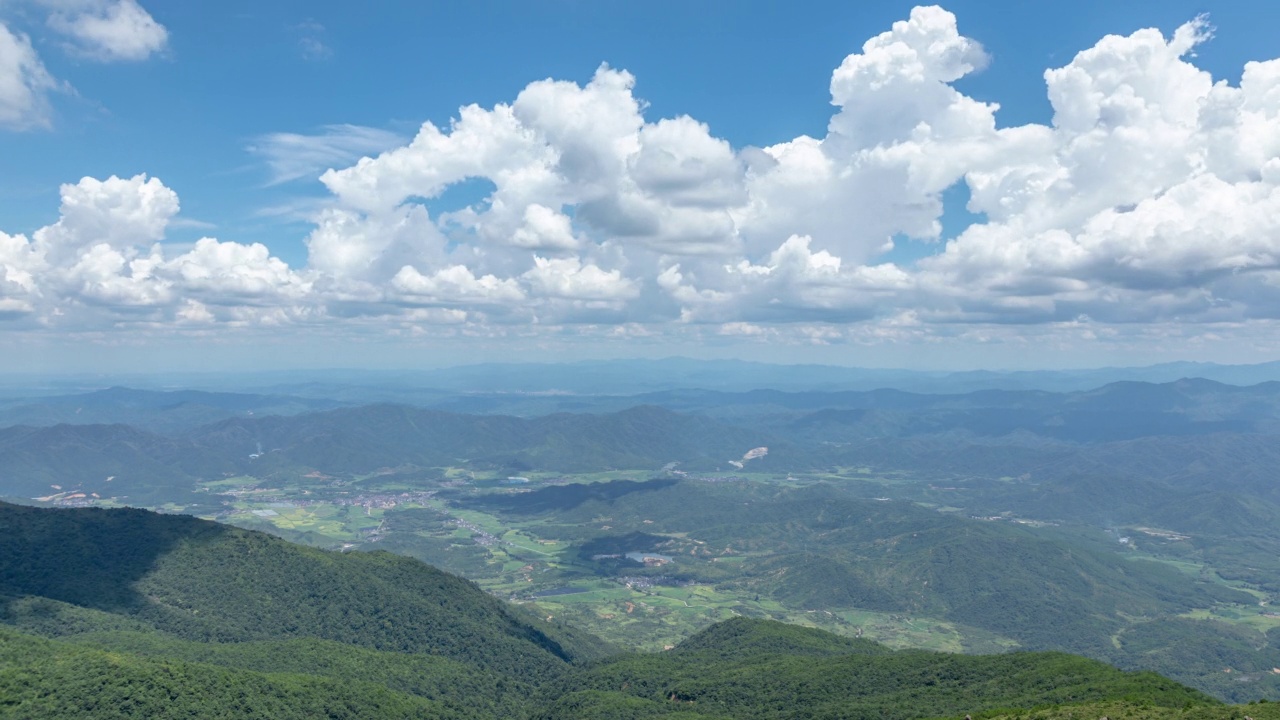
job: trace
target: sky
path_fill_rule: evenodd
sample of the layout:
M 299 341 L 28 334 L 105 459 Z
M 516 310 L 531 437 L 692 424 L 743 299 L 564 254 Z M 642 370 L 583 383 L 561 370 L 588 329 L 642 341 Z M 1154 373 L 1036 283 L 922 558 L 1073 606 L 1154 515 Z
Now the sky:
M 914 368 L 1042 368 L 1138 364 L 1185 359 L 1244 363 L 1280 359 L 1280 18 L 1275 2 L 954 2 L 935 7 L 893 2 L 378 2 L 178 2 L 174 0 L 0 0 L 0 372 L 437 366 L 482 361 L 684 356 Z

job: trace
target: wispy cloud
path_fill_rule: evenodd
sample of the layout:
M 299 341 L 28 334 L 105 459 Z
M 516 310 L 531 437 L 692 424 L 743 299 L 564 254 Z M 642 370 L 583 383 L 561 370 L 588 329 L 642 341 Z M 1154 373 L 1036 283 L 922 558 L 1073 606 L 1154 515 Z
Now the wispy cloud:
M 292 28 L 298 35 L 297 44 L 303 59 L 310 61 L 319 61 L 328 59 L 333 56 L 333 49 L 325 42 L 326 30 L 325 26 L 313 19 L 309 19 Z
M 206 230 L 212 230 L 218 228 L 217 224 L 193 218 L 177 217 L 169 222 L 169 227 L 175 229 Z
M 45 68 L 26 35 L 11 31 L 0 22 L 0 127 L 20 130 L 35 127 L 46 127 L 49 123 L 48 93 L 57 87 L 57 83 Z
M 273 133 L 258 137 L 247 148 L 249 152 L 262 158 L 271 170 L 270 184 L 275 185 L 306 178 L 314 179 L 330 168 L 345 166 L 364 155 L 375 155 L 390 148 L 403 145 L 406 139 L 397 133 L 381 129 L 348 124 L 325 125 L 317 134 Z

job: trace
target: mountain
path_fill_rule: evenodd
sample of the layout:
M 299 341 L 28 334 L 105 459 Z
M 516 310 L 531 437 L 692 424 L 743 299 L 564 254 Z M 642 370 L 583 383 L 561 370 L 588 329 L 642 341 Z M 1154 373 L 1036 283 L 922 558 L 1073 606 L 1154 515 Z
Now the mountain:
M 30 498 L 77 492 L 89 495 L 124 497 L 138 505 L 190 501 L 195 477 L 233 467 L 220 458 L 202 452 L 188 442 L 157 435 L 123 425 L 58 425 L 38 428 L 20 426 L 0 429 L 0 494 Z
M 683 415 L 652 406 L 640 406 L 605 415 L 557 414 L 535 418 L 458 414 L 393 405 L 375 405 L 292 417 L 231 420 L 191 433 L 191 441 L 244 459 L 256 451 L 264 453 L 264 461 L 314 468 L 329 473 L 369 472 L 382 467 L 409 464 L 431 466 L 478 463 L 494 466 L 533 467 L 561 472 L 596 471 L 611 468 L 656 468 L 673 461 L 713 468 L 769 441 L 767 435 L 729 426 L 702 417 Z
M 815 642 L 815 633 L 766 621 L 738 619 L 696 635 L 669 653 L 625 657 L 583 671 L 538 718 L 654 717 L 677 709 L 690 714 L 676 717 L 771 718 L 882 718 L 888 720 L 979 713 L 1002 707 L 1026 707 L 1107 699 L 1135 700 L 1166 709 L 1196 706 L 1207 709 L 1204 696 L 1150 673 L 1126 674 L 1098 662 L 1058 653 L 1020 653 L 986 656 L 966 656 L 914 651 L 883 654 L 858 647 L 845 652 Z
M 0 587 L 4 592 L 0 632 L 0 716 L 41 720 L 60 717 L 445 718 L 919 718 L 1066 703 L 1133 703 L 1174 713 L 1194 709 L 1201 718 L 1224 718 L 1238 710 L 1151 673 L 1125 673 L 1094 661 L 1056 653 L 967 656 L 915 651 L 894 653 L 876 644 L 771 622 L 739 619 L 709 628 L 666 654 L 611 656 L 591 639 L 531 618 L 463 581 L 415 561 L 379 553 L 334 553 L 300 547 L 272 537 L 189 518 L 132 510 L 49 510 L 0 505 Z
M 712 483 L 664 479 L 645 482 L 622 481 L 543 488 L 524 493 L 459 494 L 451 500 L 462 509 L 489 513 L 504 527 L 536 527 L 541 536 L 575 541 L 576 555 L 557 558 L 559 578 L 616 578 L 649 574 L 668 587 L 649 602 L 717 596 L 755 600 L 735 606 L 735 612 L 761 617 L 825 618 L 826 627 L 860 634 L 870 610 L 902 622 L 927 643 L 931 632 L 953 633 L 967 652 L 988 652 L 1003 647 L 1074 652 L 1129 668 L 1150 668 L 1222 697 L 1249 698 L 1251 692 L 1275 692 L 1276 681 L 1268 669 L 1280 663 L 1280 645 L 1257 629 L 1220 623 L 1184 624 L 1182 616 L 1197 613 L 1249 614 L 1257 605 L 1256 595 L 1217 581 L 1211 574 L 1191 575 L 1171 564 L 1154 562 L 1097 531 L 1093 534 L 943 513 L 913 503 L 858 497 L 858 488 L 835 483 L 788 487 L 766 482 Z M 673 558 L 660 568 L 639 568 L 619 555 L 634 550 Z M 579 619 L 604 635 L 611 623 L 595 626 L 595 614 Z M 1250 686 L 1221 671 L 1225 666 L 1249 677 Z M 1205 662 L 1186 663 L 1180 653 L 1200 654 Z M 604 604 L 593 612 L 618 612 Z M 1172 630 L 1152 635 L 1153 629 L 1166 626 Z
M 488 363 L 428 370 L 367 373 L 337 371 L 302 373 L 307 383 L 295 382 L 298 373 L 280 373 L 232 379 L 239 386 L 255 385 L 280 394 L 333 393 L 325 387 L 343 386 L 348 400 L 359 398 L 355 390 L 362 386 L 373 392 L 385 392 L 393 386 L 403 390 L 426 389 L 456 393 L 566 393 L 578 395 L 623 395 L 669 390 L 706 389 L 735 392 L 767 388 L 797 391 L 871 390 L 889 388 L 926 393 L 958 393 L 995 389 L 1015 390 L 1080 391 L 1119 381 L 1166 383 L 1193 376 L 1239 386 L 1280 380 L 1280 363 L 1246 365 L 1182 362 L 1139 367 L 1021 371 L 955 371 L 864 368 L 813 364 L 775 364 L 737 360 L 706 360 L 672 357 L 657 359 L 588 360 L 560 363 Z
M 742 553 L 742 576 L 729 582 L 753 592 L 764 593 L 793 607 L 811 609 L 863 608 L 945 618 L 1013 638 L 1025 647 L 1100 654 L 1111 647 L 1111 637 L 1127 623 L 1123 618 L 1176 614 L 1222 602 L 1253 603 L 1251 595 L 1220 586 L 1196 583 L 1164 564 L 1128 559 L 1063 539 L 1051 539 L 1019 525 L 974 521 L 904 503 L 860 499 L 833 485 L 781 488 L 761 483 L 708 483 L 656 480 L 643 483 L 620 481 L 583 486 L 550 487 L 516 495 L 491 495 L 458 500 L 463 506 L 496 511 L 509 518 L 536 519 L 562 537 L 574 537 L 575 528 L 592 528 L 592 518 L 609 517 L 610 535 L 637 544 L 636 533 L 651 533 L 666 544 L 668 554 L 689 555 L 687 537 L 696 538 L 697 555 L 676 565 L 686 578 L 726 583 L 713 558 Z M 595 548 L 587 556 L 604 552 L 602 533 L 587 529 Z
M 272 415 L 291 415 L 339 407 L 342 403 L 328 399 L 294 397 L 290 396 L 184 390 L 164 391 L 121 387 L 117 386 L 90 392 L 46 397 L 9 399 L 0 403 L 0 426 L 14 425 L 47 426 L 62 424 L 124 424 L 162 434 L 175 434 L 232 417 Z
M 195 479 L 213 480 L 244 473 L 264 478 L 280 471 L 300 475 L 312 471 L 345 476 L 371 473 L 389 466 L 468 466 L 479 469 L 541 469 L 561 472 L 598 471 L 612 468 L 657 469 L 673 461 L 695 469 L 716 469 L 756 447 L 770 446 L 770 456 L 754 462 L 759 466 L 801 461 L 803 454 L 757 431 L 741 429 L 699 416 L 683 415 L 649 405 L 604 415 L 559 414 L 536 418 L 456 414 L 397 405 L 373 405 L 286 417 L 238 418 L 199 428 L 179 437 L 164 436 L 121 425 L 62 425 L 38 428 L 20 426 L 0 429 L 0 495 L 32 498 L 74 492 L 127 499 L 130 504 L 197 503 L 203 498 L 190 496 Z M 168 488 L 171 495 L 156 503 Z
M 294 545 L 271 536 L 183 516 L 162 515 L 140 510 L 48 510 L 0 504 L 0 588 L 7 599 L 4 615 L 8 622 L 51 630 L 59 625 L 47 618 L 65 613 L 70 627 L 106 621 L 105 629 L 118 630 L 123 619 L 131 627 L 156 630 L 181 639 L 205 642 L 236 642 L 314 638 L 390 652 L 426 652 L 506 673 L 534 678 L 561 671 L 567 662 L 595 652 L 590 641 L 578 648 L 569 635 L 517 613 L 468 582 L 411 559 L 386 553 L 340 554 Z
M 447 467 L 513 471 L 596 472 L 611 469 L 656 469 L 675 461 L 688 471 L 721 469 L 754 447 L 769 447 L 769 454 L 753 462 L 753 469 L 799 471 L 841 465 L 992 476 L 1097 477 L 1120 474 L 1203 491 L 1206 477 L 1217 483 L 1245 482 L 1251 491 L 1273 492 L 1269 474 L 1253 472 L 1278 460 L 1271 434 L 1280 433 L 1280 382 L 1243 388 L 1195 379 L 1165 384 L 1118 383 L 1085 392 L 985 391 L 958 395 L 926 395 L 889 390 L 867 392 L 789 393 L 775 391 L 660 393 L 631 398 L 578 399 L 577 404 L 597 403 L 613 408 L 599 413 L 556 413 L 531 417 L 461 413 L 400 405 L 346 407 L 294 415 L 236 416 L 170 436 L 122 425 L 18 426 L 0 429 L 0 496 L 43 497 L 58 491 L 129 497 L 133 504 L 147 504 L 165 488 L 190 489 L 192 482 L 242 474 L 264 477 L 274 473 L 364 475 L 392 466 Z M 254 402 L 254 396 L 219 396 L 228 408 Z M 619 409 L 613 404 L 647 402 Z
M 455 718 L 476 717 L 451 712 L 426 699 L 395 692 L 379 684 L 300 674 L 270 674 L 167 659 L 148 659 L 66 643 L 53 642 L 0 628 L 0 716 L 32 720 L 64 718 L 254 718 L 277 720 L 303 720 L 311 718 Z

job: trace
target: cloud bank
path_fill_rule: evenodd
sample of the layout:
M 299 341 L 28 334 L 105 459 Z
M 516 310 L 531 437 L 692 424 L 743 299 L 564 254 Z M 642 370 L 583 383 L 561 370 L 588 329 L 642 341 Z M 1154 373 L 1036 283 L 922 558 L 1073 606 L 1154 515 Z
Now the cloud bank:
M 1193 50 L 1212 35 L 1206 20 L 1193 19 L 1167 38 L 1155 29 L 1105 38 L 1044 75 L 1052 122 L 1000 128 L 996 105 L 969 98 L 952 85 L 991 61 L 978 41 L 962 36 L 952 13 L 922 6 L 843 60 L 830 76 L 833 113 L 824 136 L 788 138 L 767 147 L 735 147 L 693 117 L 649 118 L 629 72 L 602 65 L 586 85 L 548 79 L 532 82 L 508 104 L 464 107 L 446 128 L 425 122 L 411 142 L 359 127 L 332 126 L 316 137 L 285 133 L 264 137 L 259 150 L 281 182 L 333 163 L 319 178 L 331 195 L 307 236 L 308 264 L 292 269 L 263 247 L 207 238 L 177 252 L 161 241 L 178 210 L 178 196 L 154 177 L 87 179 L 63 188 L 60 220 L 28 236 L 0 234 L 0 318 L 11 327 L 70 329 L 133 326 L 155 329 L 340 325 L 396 331 L 436 327 L 485 332 L 547 327 L 634 334 L 688 331 L 820 342 L 999 332 L 1002 327 L 1073 329 L 1089 337 L 1140 328 L 1246 326 L 1280 316 L 1280 59 L 1248 63 L 1235 87 L 1195 67 Z M 39 86 L 49 81 L 23 36 L 0 31 L 0 123 L 39 123 Z M 979 220 L 954 237 L 942 238 L 942 193 L 963 182 Z M 885 253 L 902 242 L 937 243 L 938 252 L 910 264 L 886 262 Z M 450 189 L 478 183 L 490 188 L 481 201 L 437 211 Z M 396 144 L 352 163 L 348 157 Z

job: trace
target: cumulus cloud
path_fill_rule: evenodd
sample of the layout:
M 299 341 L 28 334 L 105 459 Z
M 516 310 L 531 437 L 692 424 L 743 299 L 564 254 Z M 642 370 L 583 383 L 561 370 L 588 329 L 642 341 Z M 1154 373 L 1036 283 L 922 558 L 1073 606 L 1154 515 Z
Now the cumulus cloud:
M 534 256 L 534 267 L 522 275 L 536 292 L 547 297 L 571 300 L 602 301 L 619 301 L 635 297 L 638 293 L 635 282 L 623 277 L 619 270 L 606 271 L 593 264 L 584 264 L 577 258 L 546 258 Z
M 392 286 L 408 299 L 431 304 L 484 306 L 496 304 L 500 306 L 525 300 L 525 294 L 517 282 L 511 279 L 499 279 L 491 274 L 477 278 L 466 266 L 454 265 L 438 270 L 429 277 L 410 266 L 403 267 L 392 280 Z
M 177 195 L 157 179 L 141 175 L 130 178 L 85 179 L 61 188 L 62 203 L 59 220 L 36 231 L 31 237 L 0 233 L 0 317 L 57 327 L 93 327 L 101 323 L 189 321 L 197 317 L 216 317 L 209 307 L 226 308 L 241 321 L 251 320 L 253 315 L 272 316 L 309 302 L 310 284 L 260 244 L 247 245 L 204 237 L 186 252 L 172 253 L 163 243 L 166 229 L 180 209 Z
M 487 244 L 566 249 L 574 233 L 557 231 L 553 243 L 529 224 L 548 217 L 545 210 L 573 206 L 575 222 L 601 242 L 618 239 L 664 252 L 682 254 L 734 248 L 736 229 L 728 207 L 745 201 L 741 166 L 726 142 L 712 138 L 706 126 L 684 117 L 647 126 L 642 116 L 643 104 L 632 95 L 634 76 L 602 65 L 587 85 L 548 80 L 532 83 L 511 103 L 489 109 L 467 106 L 446 131 L 426 122 L 411 144 L 321 176 L 340 204 L 370 214 L 385 212 L 413 198 L 437 198 L 446 188 L 472 178 L 486 178 L 496 187 L 482 206 L 451 214 L 448 219 Z
M 1276 170 L 1280 168 L 1280 126 L 1276 122 L 1280 60 L 1248 64 L 1239 88 L 1213 79 L 1188 61 L 1191 50 L 1209 37 L 1203 19 L 1181 26 L 1171 39 L 1149 29 L 1127 37 L 1109 36 L 1065 66 L 1045 73 L 1055 116 L 1039 152 L 968 173 L 972 210 L 986 213 L 991 221 L 969 227 L 938 256 L 921 261 L 918 281 L 931 294 L 945 298 L 942 313 L 1019 321 L 1059 321 L 1082 316 L 1104 321 L 1215 320 L 1276 313 L 1270 290 L 1280 247 L 1280 227 L 1274 214 L 1280 195 Z
M 93 59 L 106 62 L 143 60 L 164 49 L 168 41 L 168 31 L 134 0 L 39 0 L 51 10 L 48 24 L 52 29 L 65 35 L 79 52 Z
M 368 322 L 377 316 L 408 324 L 552 323 L 623 328 L 628 338 L 649 327 L 764 340 L 786 333 L 802 342 L 889 342 L 931 335 L 984 343 L 1012 324 L 1096 338 L 1107 334 L 1088 328 L 1247 323 L 1280 317 L 1280 60 L 1250 62 L 1235 86 L 1195 66 L 1193 51 L 1212 35 L 1205 19 L 1192 19 L 1167 38 L 1156 29 L 1105 38 L 1044 75 L 1051 121 L 1004 128 L 996 123 L 997 105 L 968 97 L 953 84 L 991 62 L 979 42 L 962 34 L 955 16 L 937 7 L 920 7 L 844 59 L 831 75 L 832 115 L 823 136 L 783 138 L 767 147 L 734 147 L 694 117 L 650 118 L 628 72 L 602 65 L 585 84 L 548 79 L 532 82 L 509 103 L 464 107 L 447 127 L 425 122 L 410 142 L 370 128 L 331 125 L 316 135 L 267 135 L 254 145 L 279 182 L 318 174 L 331 197 L 313 217 L 307 266 L 291 269 L 262 247 L 205 239 L 173 257 L 161 242 L 178 208 L 176 195 L 153 178 L 87 180 L 64 188 L 62 218 L 31 236 L 0 235 L 0 318 L 44 317 L 61 297 L 123 314 L 144 309 L 177 322 Z M 942 237 L 942 193 L 963 182 L 979 220 L 954 237 Z M 937 242 L 940 252 L 907 265 L 882 259 L 895 242 Z M 442 205 L 451 188 L 487 188 L 463 207 Z
M 158 179 L 140 175 L 126 179 L 113 176 L 104 181 L 86 177 L 74 185 L 64 185 L 61 190 L 60 216 L 58 221 L 37 231 L 35 237 L 37 246 L 55 262 L 74 255 L 83 248 L 100 244 L 120 249 L 161 240 L 169 223 L 179 212 L 178 195 Z
M 741 219 L 757 253 L 773 247 L 780 237 L 800 233 L 851 262 L 863 262 L 883 252 L 896 233 L 921 240 L 940 237 L 941 192 L 962 178 L 965 173 L 1018 141 L 1001 137 L 995 130 L 995 106 L 979 102 L 955 90 L 949 83 L 984 66 L 988 60 L 980 44 L 958 34 L 955 16 L 937 7 L 918 7 L 890 30 L 864 43 L 861 53 L 850 54 L 833 73 L 831 83 L 832 104 L 841 109 L 830 119 L 827 136 L 817 139 L 804 136 L 750 154 L 749 188 L 752 201 Z
M 1037 144 L 1037 133 L 997 132 L 993 106 L 969 99 L 948 84 L 988 62 L 980 44 L 958 34 L 955 17 L 938 8 L 921 8 L 845 60 L 832 76 L 833 103 L 839 108 L 824 139 L 800 137 L 765 148 L 735 148 L 689 116 L 648 120 L 629 73 L 602 65 L 586 85 L 548 79 L 531 83 L 509 104 L 464 107 L 447 129 L 426 122 L 410 144 L 323 174 L 343 226 L 324 221 L 311 238 L 315 259 L 333 270 L 329 249 L 340 246 L 361 280 L 376 283 L 415 261 L 404 244 L 369 243 L 367 227 L 401 226 L 412 215 L 422 224 L 413 244 L 419 254 L 444 246 L 463 250 L 476 272 L 523 278 L 530 291 L 565 298 L 587 287 L 625 289 L 608 297 L 635 301 L 637 316 L 686 320 L 737 315 L 787 321 L 812 316 L 843 320 L 869 317 L 886 293 L 867 290 L 868 278 L 902 273 L 857 268 L 886 249 L 895 234 L 936 240 L 940 232 L 941 192 L 999 153 Z M 492 192 L 480 203 L 430 219 L 426 206 L 452 186 L 477 178 L 492 182 Z M 791 271 L 785 251 L 791 237 L 801 237 L 812 261 L 829 260 L 843 272 Z M 448 237 L 445 243 L 426 229 L 429 221 Z M 679 265 L 681 282 L 662 273 Z M 518 250 L 535 250 L 532 265 Z

